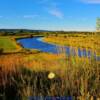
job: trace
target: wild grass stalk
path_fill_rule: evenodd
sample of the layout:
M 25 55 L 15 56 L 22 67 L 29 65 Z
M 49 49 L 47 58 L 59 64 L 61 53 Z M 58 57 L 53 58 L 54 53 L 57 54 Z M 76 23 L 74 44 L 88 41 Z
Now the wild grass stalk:
M 30 66 L 37 68 L 37 65 L 41 67 L 39 71 L 35 70 L 33 70 L 29 67 L 28 69 L 28 64 L 30 65 L 29 63 L 25 61 L 19 56 L 11 56 L 10 54 L 9 59 L 5 56 L 6 57 L 2 56 L 0 58 L 0 98 L 4 100 L 27 100 L 28 97 L 33 96 L 70 96 L 74 97 L 78 100 L 79 97 L 79 100 L 92 100 L 89 98 L 97 97 L 95 98 L 100 98 L 100 63 L 94 60 L 89 60 L 89 62 L 86 62 L 84 58 L 84 60 L 79 60 L 79 59 L 72 56 L 67 56 L 66 54 L 62 53 L 63 54 L 59 54 L 56 56 L 60 56 L 58 61 L 52 61 L 52 63 L 49 59 L 49 64 L 47 64 L 47 62 L 43 64 L 42 60 L 39 59 L 39 65 L 36 63 Z M 53 78 L 52 79 L 48 78 L 48 76 L 51 72 L 55 74 Z M 55 70 L 49 70 L 49 66 L 51 66 L 55 67 Z M 43 69 L 42 71 L 42 67 L 44 67 Z

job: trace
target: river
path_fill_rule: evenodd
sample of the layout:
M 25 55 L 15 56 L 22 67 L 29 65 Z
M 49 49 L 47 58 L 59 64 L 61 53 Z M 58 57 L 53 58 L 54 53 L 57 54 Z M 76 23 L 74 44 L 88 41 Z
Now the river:
M 91 52 L 91 50 L 88 50 L 84 48 L 83 49 L 79 48 L 77 48 L 77 50 L 73 47 L 66 46 L 62 46 L 48 43 L 43 41 L 43 37 L 34 37 L 32 38 L 25 38 L 17 40 L 17 42 L 19 42 L 24 48 L 31 49 L 36 49 L 43 52 L 51 53 L 58 54 L 56 53 L 66 52 L 66 53 L 69 57 L 70 55 L 75 56 L 83 57 L 92 58 L 100 61 L 100 56 L 97 56 L 95 52 Z

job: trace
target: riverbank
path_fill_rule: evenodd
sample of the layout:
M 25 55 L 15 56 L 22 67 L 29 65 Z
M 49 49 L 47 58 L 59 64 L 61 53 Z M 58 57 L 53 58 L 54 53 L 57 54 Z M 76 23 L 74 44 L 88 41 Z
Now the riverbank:
M 22 49 L 21 48 L 16 42 L 15 38 L 7 36 L 0 36 L 0 49 L 2 49 L 2 52 L 7 53 L 5 52 L 9 53 L 12 52 L 10 53 L 14 52 L 18 52 Z
M 39 52 L 39 50 L 37 50 L 33 49 L 29 50 L 25 48 L 19 43 L 18 44 L 17 40 L 27 38 L 33 38 L 29 36 L 31 35 L 28 35 L 24 36 L 0 36 L 0 49 L 1 51 L 0 52 L 3 54 L 12 54 L 25 53 L 30 53 L 28 52 L 33 53 Z M 34 35 L 34 37 L 35 37 L 35 36 Z M 36 35 L 36 37 L 37 37 L 37 36 Z
M 90 49 L 94 52 L 96 52 L 97 55 L 100 55 L 100 40 L 99 42 L 100 38 L 100 37 L 99 33 L 98 35 L 93 34 L 95 35 L 76 35 L 76 36 L 72 34 L 71 36 L 67 35 L 62 35 L 54 36 L 50 36 L 46 37 L 43 39 L 45 42 L 52 43 L 65 46 L 70 46 L 79 48 L 83 48 Z

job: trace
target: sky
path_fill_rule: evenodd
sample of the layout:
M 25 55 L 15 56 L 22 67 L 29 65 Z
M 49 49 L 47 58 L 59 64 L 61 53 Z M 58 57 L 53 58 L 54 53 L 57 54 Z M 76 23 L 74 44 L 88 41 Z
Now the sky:
M 14 28 L 23 29 L 27 29 L 52 30 L 59 30 L 64 31 L 62 30 L 69 31 L 95 31 L 96 29 L 96 18 L 100 17 L 100 0 L 0 0 L 0 28 L 5 28 L 10 29 Z

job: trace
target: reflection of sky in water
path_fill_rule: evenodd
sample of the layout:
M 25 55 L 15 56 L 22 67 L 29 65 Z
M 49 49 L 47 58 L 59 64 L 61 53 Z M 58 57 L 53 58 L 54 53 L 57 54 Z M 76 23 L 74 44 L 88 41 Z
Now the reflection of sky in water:
M 87 55 L 89 59 L 91 56 L 91 52 L 89 51 L 87 51 Z
M 78 50 L 78 56 L 81 57 L 82 57 L 82 53 L 79 47 Z
M 83 49 L 83 56 L 86 57 L 87 57 L 87 54 L 86 49 Z
M 21 39 L 17 41 L 20 42 L 23 46 L 24 48 L 33 49 L 37 49 L 44 52 L 55 53 L 66 52 L 66 53 L 69 57 L 70 55 L 74 56 L 78 55 L 80 57 L 86 57 L 91 58 L 92 57 L 97 60 L 100 60 L 100 56 L 97 57 L 95 52 L 93 53 L 89 50 L 78 48 L 78 49 L 77 51 L 74 47 L 70 47 L 66 46 L 67 47 L 63 46 L 60 46 L 52 44 L 47 43 L 41 40 L 44 38 L 35 37 L 37 38 L 31 38 Z

